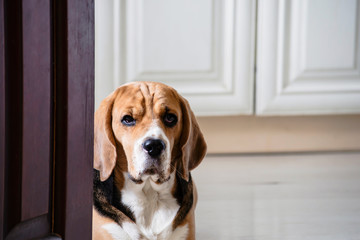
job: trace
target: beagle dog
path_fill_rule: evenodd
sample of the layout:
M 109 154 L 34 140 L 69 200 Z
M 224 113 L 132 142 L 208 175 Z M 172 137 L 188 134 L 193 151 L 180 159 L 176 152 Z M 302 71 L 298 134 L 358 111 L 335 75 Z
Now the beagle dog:
M 93 239 L 98 240 L 104 239 L 159 240 L 190 240 L 195 239 L 194 211 L 197 200 L 197 192 L 190 171 L 199 165 L 206 153 L 206 143 L 187 101 L 172 88 L 161 83 L 149 82 L 137 82 L 124 85 L 117 89 L 101 102 L 99 109 L 95 112 L 94 153 L 94 172 Z

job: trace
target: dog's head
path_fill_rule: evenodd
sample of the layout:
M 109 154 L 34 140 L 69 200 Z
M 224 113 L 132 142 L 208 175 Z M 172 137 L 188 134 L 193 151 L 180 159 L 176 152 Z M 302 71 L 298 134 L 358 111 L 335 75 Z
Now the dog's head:
M 187 182 L 189 177 L 189 171 L 195 168 L 202 160 L 206 152 L 206 143 L 187 101 L 172 88 L 160 83 L 146 82 L 129 83 L 119 88 L 101 102 L 99 109 L 95 112 L 94 155 L 94 168 L 100 171 L 100 179 L 104 182 L 111 174 L 118 160 L 126 164 L 129 177 L 134 181 L 140 181 L 149 176 L 158 183 L 165 182 L 173 171 L 177 171 Z

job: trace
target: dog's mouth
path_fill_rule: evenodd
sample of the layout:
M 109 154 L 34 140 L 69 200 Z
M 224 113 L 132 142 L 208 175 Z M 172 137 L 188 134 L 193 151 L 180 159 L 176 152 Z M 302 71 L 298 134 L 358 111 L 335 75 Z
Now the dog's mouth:
M 148 181 L 150 181 L 157 184 L 161 184 L 167 182 L 170 178 L 171 170 L 169 162 L 170 162 L 170 158 L 166 158 L 163 154 L 161 157 L 155 158 L 147 156 L 141 158 L 137 158 L 132 161 L 134 167 L 128 167 L 128 173 L 129 179 L 138 184 Z
M 144 170 L 142 175 L 154 175 L 158 174 L 159 176 L 160 172 L 158 169 L 159 168 L 153 167 L 149 168 Z
M 168 176 L 161 171 L 160 171 L 156 168 L 149 168 L 145 170 L 140 174 L 136 177 L 132 176 L 129 172 L 128 175 L 129 179 L 135 183 L 137 184 L 141 184 L 146 181 L 149 180 L 157 184 L 161 184 L 166 182 L 170 180 L 171 176 L 170 175 Z

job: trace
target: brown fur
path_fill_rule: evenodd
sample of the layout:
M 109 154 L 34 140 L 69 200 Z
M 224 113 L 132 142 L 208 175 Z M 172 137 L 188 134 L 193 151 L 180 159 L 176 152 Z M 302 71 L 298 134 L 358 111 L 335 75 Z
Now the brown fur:
M 107 180 L 114 170 L 114 183 L 117 188 L 121 190 L 124 183 L 124 179 L 123 172 L 128 172 L 132 177 L 136 178 L 134 171 L 134 165 L 132 161 L 132 144 L 147 131 L 151 123 L 155 121 L 160 125 L 170 142 L 172 152 L 171 167 L 170 172 L 176 171 L 183 180 L 177 180 L 174 187 L 173 195 L 185 194 L 177 197 L 186 202 L 191 200 L 191 204 L 186 211 L 184 209 L 185 216 L 179 217 L 177 216 L 173 224 L 174 227 L 188 223 L 189 227 L 189 235 L 188 239 L 195 239 L 194 209 L 196 204 L 197 198 L 196 189 L 191 180 L 190 171 L 199 165 L 206 153 L 206 144 L 193 113 L 190 108 L 188 102 L 173 89 L 161 83 L 145 82 L 139 82 L 123 86 L 119 88 L 103 100 L 95 115 L 94 168 L 99 171 L 101 181 Z M 162 122 L 162 118 L 167 111 L 178 116 L 178 123 L 173 127 L 166 127 Z M 121 120 L 124 115 L 132 115 L 137 121 L 135 127 L 127 127 L 122 124 Z M 102 220 L 96 212 L 94 224 L 101 224 Z M 186 186 L 182 192 L 179 192 L 179 184 L 184 183 Z M 99 232 L 95 232 L 93 236 L 98 236 Z M 191 190 L 189 194 L 186 189 Z M 96 225 L 93 229 L 98 229 Z

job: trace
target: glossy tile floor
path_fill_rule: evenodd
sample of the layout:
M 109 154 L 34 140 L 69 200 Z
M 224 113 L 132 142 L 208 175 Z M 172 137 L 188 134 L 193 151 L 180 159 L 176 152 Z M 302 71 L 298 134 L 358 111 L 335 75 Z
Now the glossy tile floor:
M 193 178 L 197 186 L 199 194 L 199 200 L 196 211 L 197 240 L 225 240 L 229 239 L 254 240 L 360 240 L 360 153 L 327 153 L 325 154 L 270 155 L 208 156 L 193 173 Z

